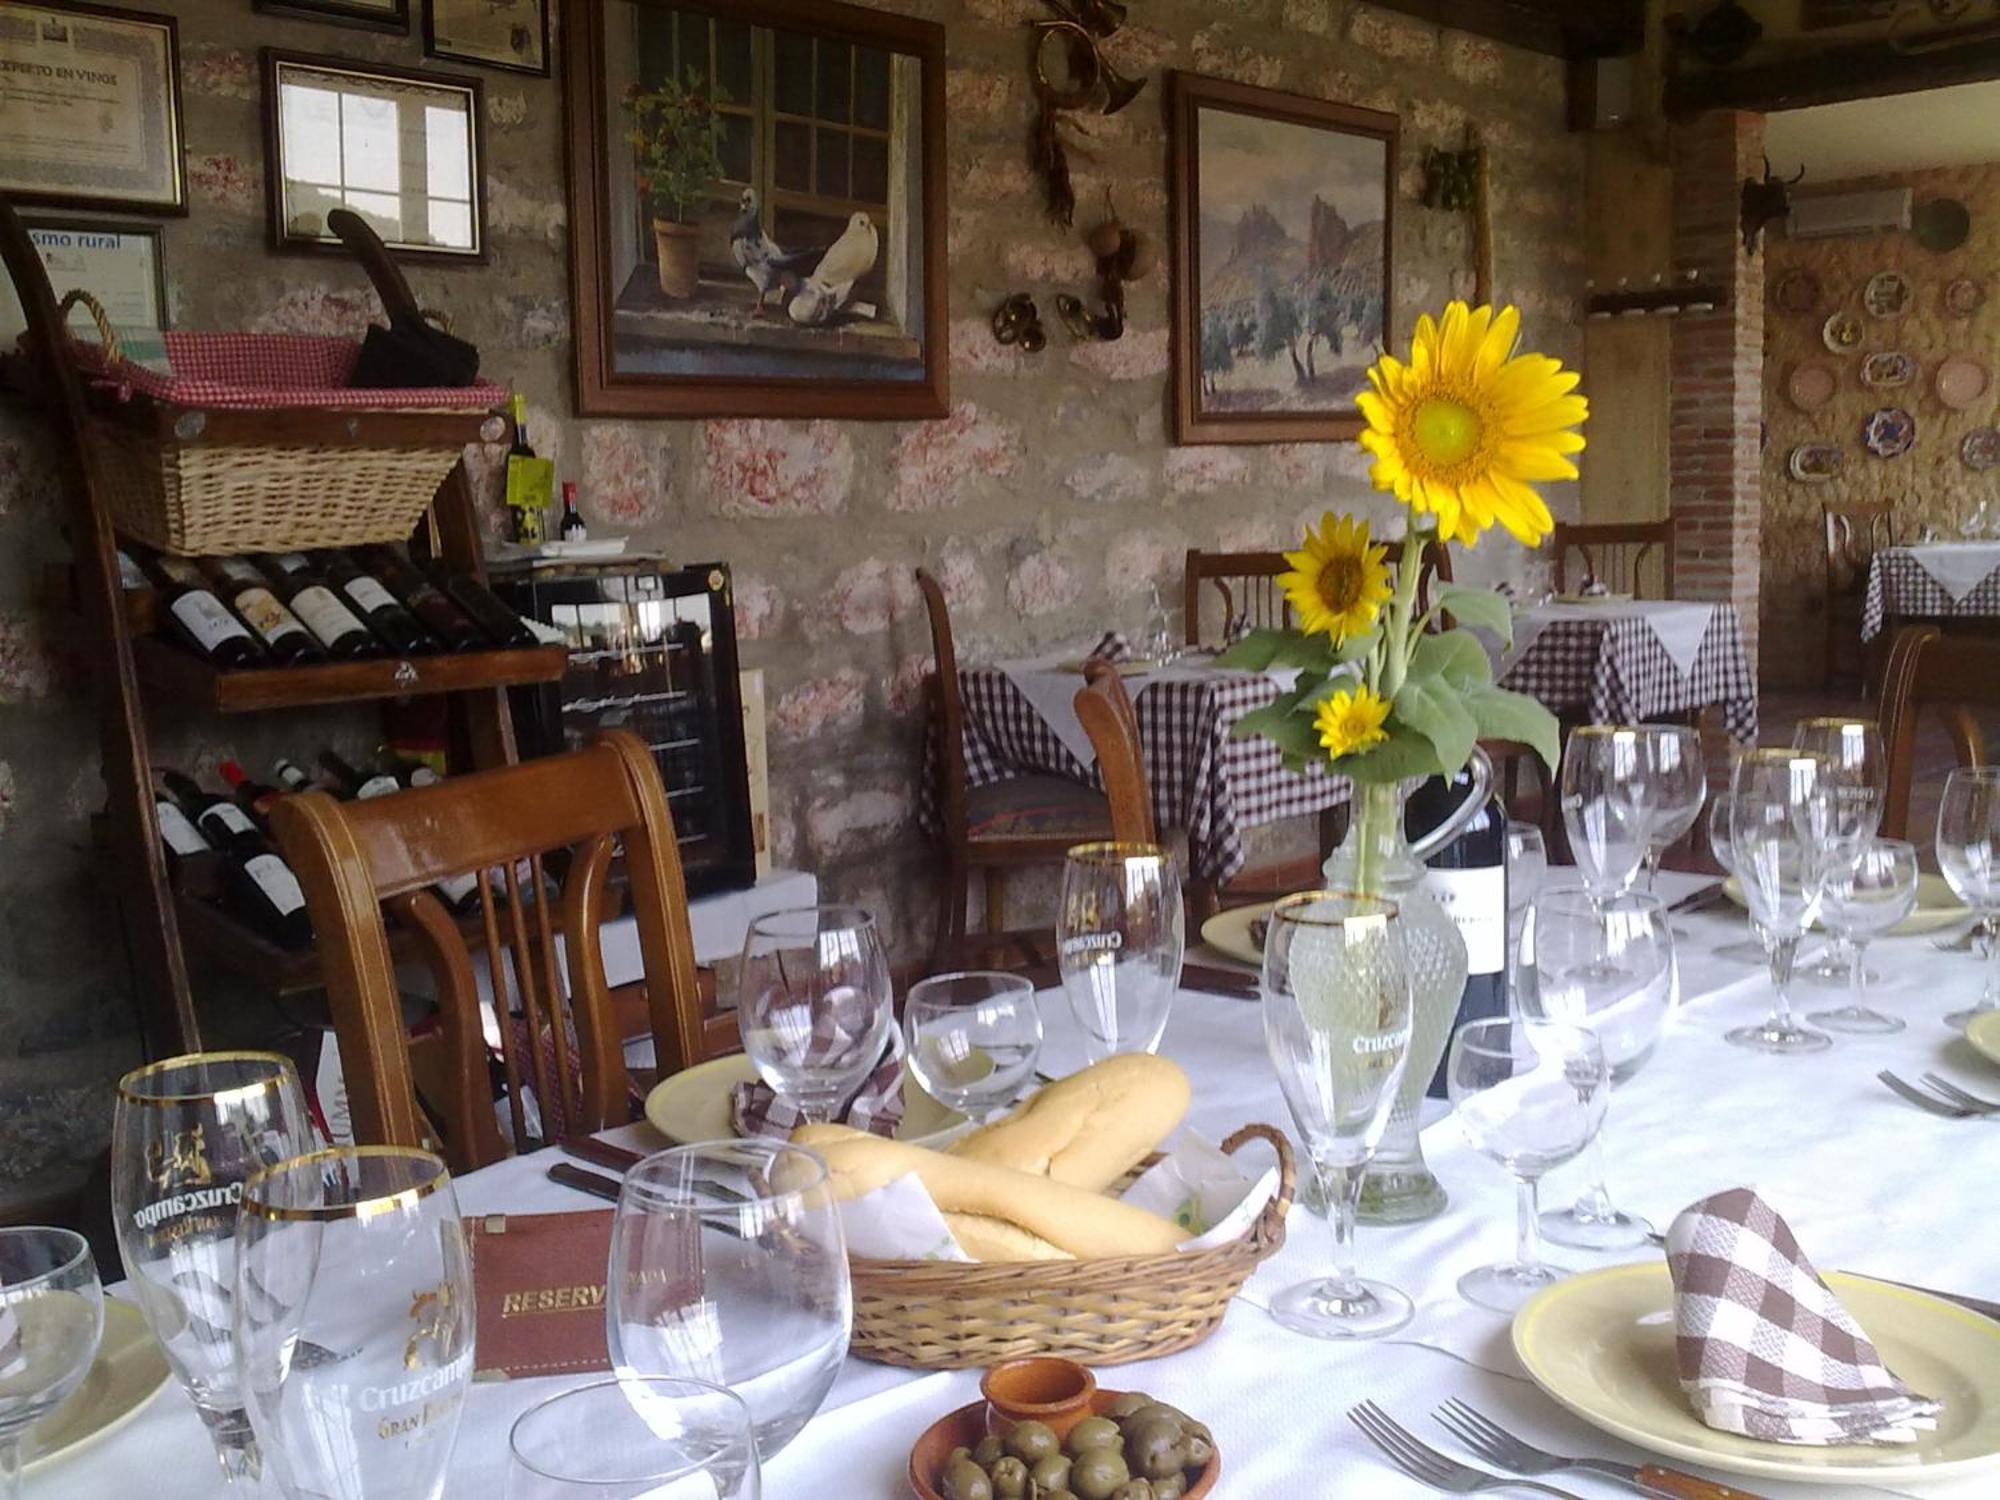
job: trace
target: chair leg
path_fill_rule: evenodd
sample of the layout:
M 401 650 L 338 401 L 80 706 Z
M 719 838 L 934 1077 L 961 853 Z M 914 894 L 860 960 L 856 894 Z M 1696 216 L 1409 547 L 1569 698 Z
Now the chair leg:
M 996 865 L 988 865 L 984 869 L 985 930 L 990 933 L 1005 932 L 1005 884 L 1003 868 Z

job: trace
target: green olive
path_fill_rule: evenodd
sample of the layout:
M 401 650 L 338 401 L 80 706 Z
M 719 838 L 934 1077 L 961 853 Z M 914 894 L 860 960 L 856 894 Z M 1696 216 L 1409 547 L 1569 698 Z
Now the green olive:
M 1066 1442 L 1067 1450 L 1074 1456 L 1093 1448 L 1104 1447 L 1116 1448 L 1121 1440 L 1121 1432 L 1117 1423 L 1103 1416 L 1090 1416 L 1080 1421 L 1071 1429 Z
M 945 1469 L 940 1491 L 943 1500 L 994 1500 L 994 1490 L 987 1474 L 975 1463 L 969 1460 L 960 1460 Z
M 1182 1500 L 1188 1481 L 1184 1475 L 1176 1475 L 1163 1480 L 1153 1480 L 1154 1500 Z
M 1070 1486 L 1071 1457 L 1053 1453 L 1033 1466 L 1031 1477 L 1045 1495 L 1068 1494 Z
M 1103 1447 L 1090 1449 L 1076 1456 L 1070 1471 L 1070 1488 L 1079 1500 L 1107 1500 L 1132 1476 L 1124 1458 L 1115 1448 Z
M 1003 1446 L 1006 1454 L 1019 1458 L 1030 1466 L 1059 1451 L 1061 1446 L 1053 1430 L 1045 1423 L 1030 1420 L 1017 1423 L 1006 1435 Z
M 971 1453 L 972 1461 L 985 1469 L 989 1469 L 1004 1454 L 1005 1450 L 1002 1439 L 996 1435 L 988 1435 L 980 1440 Z
M 947 1470 L 954 1464 L 961 1460 L 972 1460 L 973 1456 L 972 1451 L 969 1447 L 961 1445 L 952 1449 L 945 1459 L 944 1466 Z
M 1214 1450 L 1212 1440 L 1204 1430 L 1200 1432 L 1189 1430 L 1186 1437 L 1187 1464 L 1189 1468 L 1198 1470 L 1205 1467 L 1212 1457 Z
M 1141 1478 L 1129 1480 L 1114 1491 L 1111 1500 L 1157 1500 L 1157 1492 L 1151 1481 Z
M 1149 1479 L 1163 1479 L 1183 1471 L 1187 1465 L 1187 1435 L 1177 1420 L 1164 1415 L 1149 1413 L 1143 1417 L 1136 1417 L 1125 1427 L 1125 1454 L 1132 1471 Z
M 1105 1415 L 1121 1420 L 1146 1406 L 1154 1404 L 1152 1397 L 1142 1392 L 1129 1392 L 1118 1395 L 1106 1408 Z
M 988 1470 L 996 1500 L 1019 1500 L 1026 1494 L 1030 1477 L 1028 1466 L 1018 1457 L 1006 1456 L 995 1462 Z

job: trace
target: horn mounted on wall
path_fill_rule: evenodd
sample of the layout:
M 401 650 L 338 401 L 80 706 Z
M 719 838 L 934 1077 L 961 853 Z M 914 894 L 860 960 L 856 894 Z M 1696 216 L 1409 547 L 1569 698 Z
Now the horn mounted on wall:
M 1129 10 L 1120 0 L 1043 0 L 1056 18 L 1031 22 L 1037 33 L 1032 62 L 1034 85 L 1041 104 L 1035 128 L 1034 164 L 1045 180 L 1048 212 L 1053 222 L 1073 226 L 1076 203 L 1066 147 L 1060 130 L 1061 114 L 1089 111 L 1109 117 L 1131 104 L 1145 88 L 1146 80 L 1123 76 L 1102 53 L 1100 45 L 1124 25 Z M 1058 84 L 1050 74 L 1051 46 L 1059 48 L 1067 69 L 1067 84 Z

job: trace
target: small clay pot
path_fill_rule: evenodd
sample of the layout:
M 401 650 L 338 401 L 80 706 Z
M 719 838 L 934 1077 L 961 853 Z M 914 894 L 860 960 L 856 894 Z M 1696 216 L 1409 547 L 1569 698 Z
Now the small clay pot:
M 987 1401 L 987 1431 L 1001 1437 L 1019 1422 L 1033 1420 L 1045 1423 L 1061 1441 L 1078 1422 L 1091 1413 L 1097 1386 L 1094 1374 L 1079 1363 L 1058 1357 L 1034 1356 L 1006 1361 L 988 1369 L 982 1377 L 980 1388 Z

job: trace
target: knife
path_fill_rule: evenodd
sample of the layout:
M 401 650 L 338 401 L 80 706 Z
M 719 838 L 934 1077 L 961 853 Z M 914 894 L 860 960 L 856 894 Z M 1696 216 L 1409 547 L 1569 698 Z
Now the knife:
M 1654 1465 L 1632 1466 L 1608 1460 L 1591 1459 L 1579 1466 L 1620 1478 L 1647 1494 L 1679 1500 L 1766 1500 L 1763 1496 L 1684 1472 Z
M 558 1142 L 561 1150 L 586 1162 L 622 1174 L 643 1160 L 642 1153 L 587 1135 L 571 1135 Z
M 615 1203 L 620 1199 L 621 1185 L 619 1181 L 599 1173 L 585 1170 L 566 1162 L 557 1162 L 548 1168 L 547 1175 L 550 1180 Z
M 1667 909 L 1669 914 L 1690 914 L 1705 910 L 1727 899 L 1724 881 L 1717 880 L 1707 885 L 1700 887 L 1672 903 Z
M 1197 964 L 1184 964 L 1181 975 L 1181 987 L 1187 990 L 1241 1000 L 1258 1000 L 1260 996 L 1259 982 L 1255 977 L 1215 967 Z

